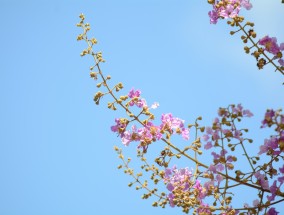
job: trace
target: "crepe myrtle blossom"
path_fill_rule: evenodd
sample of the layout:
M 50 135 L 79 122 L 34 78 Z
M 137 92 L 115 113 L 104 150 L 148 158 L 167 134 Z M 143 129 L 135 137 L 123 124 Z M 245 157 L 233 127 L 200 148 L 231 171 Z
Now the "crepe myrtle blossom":
M 282 66 L 284 66 L 284 61 L 282 57 L 283 55 L 282 51 L 284 50 L 284 43 L 278 44 L 277 42 L 277 38 L 275 37 L 269 37 L 268 35 L 259 40 L 259 45 L 263 47 L 265 51 L 266 51 L 274 55 L 273 60 L 278 59 L 278 63 Z
M 140 145 L 144 146 L 149 144 L 153 142 L 153 141 L 160 140 L 162 136 L 159 126 L 155 126 L 152 122 L 147 122 L 147 124 L 145 126 L 138 129 L 137 128 L 134 124 L 131 129 L 132 130 L 126 131 L 121 135 L 121 140 L 124 145 L 127 146 L 132 142 L 140 142 Z
M 272 109 L 268 109 L 265 114 L 264 120 L 262 122 L 261 128 L 263 128 L 267 126 L 271 126 L 273 122 L 275 115 L 275 111 Z
M 260 146 L 260 150 L 258 154 L 260 155 L 264 153 L 268 153 L 268 152 L 274 155 L 279 155 L 281 152 L 281 150 L 279 150 L 279 140 L 283 139 L 282 138 L 282 137 L 278 139 L 277 137 L 273 136 L 269 139 L 265 139 L 264 142 L 264 144 Z
M 169 192 L 168 197 L 170 204 L 171 208 L 175 206 L 174 201 L 175 198 L 181 198 L 180 196 L 176 196 L 174 192 L 178 190 L 182 192 L 189 192 L 195 195 L 198 200 L 202 202 L 202 198 L 203 199 L 206 197 L 207 191 L 200 183 L 200 181 L 196 180 L 197 181 L 192 181 L 192 175 L 193 177 L 192 171 L 189 170 L 188 167 L 179 169 L 175 166 L 171 167 L 173 168 L 166 168 L 165 170 L 164 181 Z
M 211 215 L 212 213 L 210 209 L 210 206 L 207 204 L 201 203 L 196 212 L 197 212 L 198 215 L 204 215 L 202 214 L 207 215 Z
M 240 11 L 242 7 L 248 10 L 252 9 L 252 5 L 249 0 L 228 0 L 226 1 L 216 1 L 213 5 L 213 10 L 208 12 L 208 14 L 210 18 L 210 22 L 211 24 L 215 24 L 217 23 L 219 18 L 226 18 L 224 19 L 230 18 L 234 18 L 238 16 Z
M 272 54 L 276 55 L 280 52 L 284 50 L 284 43 L 282 43 L 279 45 L 278 46 L 277 39 L 276 37 L 269 37 L 268 35 L 259 40 L 259 45 L 263 46 L 265 50 Z
M 267 212 L 266 215 L 275 215 L 279 214 L 278 210 L 277 212 L 276 209 L 274 207 L 270 208 Z
M 128 94 L 128 96 L 131 100 L 129 101 L 129 105 L 132 106 L 136 105 L 139 108 L 147 107 L 146 100 L 140 98 L 141 92 L 140 90 L 134 90 L 134 88 L 132 88 Z
M 191 171 L 187 168 L 178 169 L 176 166 L 171 167 L 173 168 L 166 168 L 165 171 L 164 181 L 169 192 L 168 197 L 170 204 L 171 207 L 174 207 L 175 205 L 173 201 L 175 197 L 174 193 L 172 192 L 176 189 L 180 189 L 181 187 L 184 192 L 190 188 L 190 179 L 192 176 L 192 171 Z
M 283 167 L 279 168 L 279 172 L 283 175 L 278 177 L 278 182 L 279 180 L 280 184 L 281 187 L 284 182 L 284 164 Z
M 136 105 L 139 108 L 148 108 L 147 103 L 145 99 L 140 98 L 141 94 L 141 91 L 140 90 L 136 90 L 133 88 L 129 91 L 128 96 L 131 100 L 129 101 L 129 105 L 132 106 Z M 159 107 L 159 103 L 158 102 L 154 102 L 150 107 L 150 109 L 155 109 Z
M 256 171 L 258 172 L 254 173 L 254 177 L 258 180 L 257 181 L 263 189 L 269 189 L 269 185 L 268 180 L 265 179 L 265 175 L 260 173 L 260 171 Z
M 168 114 L 162 114 L 161 120 L 162 122 L 161 126 L 161 130 L 167 131 L 172 134 L 173 133 L 181 134 L 184 140 L 189 140 L 189 129 L 184 126 L 184 120 L 174 117 L 173 117 L 171 113 L 166 113 Z
M 154 141 L 159 140 L 161 139 L 164 132 L 165 131 L 167 131 L 171 133 L 180 134 L 182 135 L 183 139 L 188 140 L 189 138 L 189 129 L 184 127 L 184 121 L 178 118 L 176 118 L 172 117 L 172 114 L 168 113 L 170 114 L 163 114 L 161 119 L 162 123 L 161 125 L 157 126 L 155 125 L 151 122 L 147 122 L 143 127 L 139 128 L 135 127 L 137 126 L 132 126 L 132 130 L 126 131 L 126 126 L 127 126 L 129 122 L 125 119 L 115 119 L 116 125 L 111 126 L 111 130 L 114 132 L 119 134 L 121 138 L 122 142 L 125 146 L 128 146 L 130 142 L 135 141 L 140 141 L 142 145 L 149 144 Z
M 125 130 L 128 123 L 128 120 L 124 118 L 116 118 L 115 121 L 116 124 L 112 126 L 111 125 L 111 130 L 114 132 L 116 132 L 122 136 Z
M 184 120 L 175 117 L 174 118 L 171 113 L 162 114 L 161 119 L 161 125 L 155 125 L 150 121 L 154 119 L 149 119 L 149 121 L 140 128 L 137 128 L 136 125 L 132 125 L 131 130 L 126 130 L 129 123 L 128 119 L 124 118 L 119 118 L 115 119 L 115 125 L 111 126 L 111 130 L 119 135 L 123 144 L 127 147 L 132 141 L 141 142 L 139 146 L 145 147 L 155 141 L 161 139 L 164 132 L 168 132 L 171 134 L 178 134 L 182 136 L 184 140 L 189 140 L 189 129 L 184 126 Z M 145 100 L 140 98 L 141 94 L 141 90 L 135 90 L 132 88 L 128 94 L 128 96 L 131 100 L 129 101 L 129 105 L 132 106 L 136 105 L 137 107 L 148 108 Z M 160 105 L 156 101 L 149 109 L 155 109 Z

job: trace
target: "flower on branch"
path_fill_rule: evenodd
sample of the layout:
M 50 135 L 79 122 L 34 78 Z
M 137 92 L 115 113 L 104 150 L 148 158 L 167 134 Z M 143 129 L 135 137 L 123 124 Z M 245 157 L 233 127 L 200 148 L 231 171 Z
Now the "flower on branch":
M 216 24 L 221 17 L 221 19 L 234 18 L 238 16 L 241 9 L 243 7 L 248 10 L 249 10 L 252 8 L 252 4 L 248 1 L 250 0 L 222 0 L 220 1 L 216 1 L 213 5 L 213 10 L 208 13 L 208 14 L 210 18 L 210 23 L 212 24 Z

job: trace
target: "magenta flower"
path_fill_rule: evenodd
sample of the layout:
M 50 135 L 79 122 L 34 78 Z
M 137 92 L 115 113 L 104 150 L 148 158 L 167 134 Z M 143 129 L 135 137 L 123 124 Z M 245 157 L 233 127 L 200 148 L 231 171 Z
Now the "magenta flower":
M 240 10 L 240 6 L 236 7 L 234 5 L 230 4 L 225 7 L 227 8 L 221 7 L 219 9 L 219 16 L 223 18 L 236 18 L 234 17 L 238 16 L 238 14 Z
M 263 128 L 267 126 L 267 125 L 270 126 L 274 116 L 275 116 L 275 111 L 272 109 L 268 109 L 265 114 L 264 121 L 263 119 L 261 128 Z
M 210 171 L 214 173 L 217 173 L 217 171 L 222 172 L 224 169 L 224 165 L 219 163 L 220 164 L 214 165 L 211 164 L 208 169 Z
M 278 60 L 278 63 L 282 66 L 284 67 L 284 60 L 282 58 Z
M 211 10 L 213 11 L 209 11 L 208 14 L 210 18 L 210 24 L 216 24 L 219 18 L 218 13 L 216 10 Z
M 250 10 L 252 7 L 252 5 L 249 0 L 241 0 L 241 6 L 248 10 Z
M 278 177 L 278 181 L 280 182 L 280 187 L 284 182 L 284 176 L 280 177 Z
M 175 132 L 174 131 L 178 134 L 182 134 L 183 139 L 188 140 L 189 138 L 189 130 L 184 125 L 184 120 L 182 120 L 178 118 L 173 117 L 171 113 L 167 113 L 169 114 L 162 114 L 162 115 L 161 119 L 162 123 L 160 127 L 161 130 L 165 130 L 171 133 L 171 134 Z
M 265 139 L 264 145 L 262 145 L 260 146 L 260 150 L 258 154 L 261 155 L 259 154 L 267 153 L 269 150 L 273 152 L 274 155 L 276 155 L 280 153 L 280 151 L 276 149 L 279 147 L 278 143 L 278 139 L 276 137 L 272 137 L 269 139 Z
M 208 142 L 204 145 L 204 149 L 208 150 L 209 149 L 213 147 L 212 142 L 210 141 Z
M 271 207 L 273 208 L 270 208 L 266 214 L 267 215 L 277 215 L 279 212 L 276 211 L 275 208 Z
M 134 88 L 132 88 L 128 94 L 129 98 L 131 98 L 130 102 L 129 100 L 129 105 L 132 106 L 136 105 L 136 106 L 140 108 L 147 107 L 147 104 L 145 99 L 142 99 L 140 98 L 141 92 L 140 90 L 134 90 Z
M 192 187 L 194 188 L 196 193 L 198 193 L 198 198 L 200 201 L 206 197 L 207 191 L 200 183 L 200 181 L 196 180 L 195 185 Z
M 275 54 L 273 55 L 277 55 L 280 51 L 281 53 L 280 47 L 277 43 L 277 38 L 273 37 L 266 36 L 264 37 L 263 38 L 259 40 L 259 44 L 265 47 L 263 48 L 270 53 Z M 282 49 L 282 44 L 281 47 Z
M 185 168 L 179 169 L 175 166 L 174 165 L 171 169 L 166 167 L 165 172 L 164 181 L 166 184 L 167 189 L 171 192 L 168 194 L 168 198 L 171 206 L 173 207 L 175 206 L 173 200 L 175 197 L 173 191 L 177 189 L 186 192 L 190 190 L 191 189 L 195 189 L 197 190 L 200 197 L 201 198 L 203 198 L 205 190 L 202 188 L 199 182 L 196 182 L 196 186 L 192 186 L 190 182 L 191 176 L 192 178 L 192 173 L 187 167 Z
M 269 189 L 269 185 L 267 180 L 265 179 L 265 175 L 260 173 L 258 170 L 254 175 L 258 181 L 260 185 L 263 189 Z
M 223 176 L 218 174 L 216 175 L 216 179 L 218 183 L 219 185 L 223 179 L 224 180 Z
M 197 214 L 200 215 L 206 215 L 204 214 L 208 215 L 211 215 L 212 213 L 208 204 L 201 203 L 201 204 L 197 210 Z
M 111 130 L 114 132 L 119 132 L 117 133 L 122 134 L 125 130 L 128 123 L 128 122 L 126 119 L 122 118 L 118 119 L 120 118 L 116 118 L 115 121 L 116 125 L 112 126 L 111 125 Z
M 279 168 L 279 170 L 283 175 L 284 173 L 284 164 L 282 168 Z
M 182 133 L 181 131 L 183 139 L 185 140 L 189 140 L 189 130 L 186 128 L 182 128 Z
M 139 90 L 134 90 L 134 88 L 132 88 L 128 94 L 129 98 L 133 98 L 138 97 L 136 98 L 140 97 L 141 93 L 141 91 Z
M 217 23 L 219 18 L 226 18 L 224 19 L 230 18 L 234 18 L 238 16 L 240 11 L 242 7 L 248 10 L 252 8 L 252 6 L 249 0 L 228 0 L 226 1 L 216 1 L 214 5 L 213 3 L 213 10 L 208 13 L 208 14 L 210 18 L 210 24 L 215 24 Z M 223 3 L 221 7 L 219 3 Z
M 123 144 L 126 146 L 130 145 L 129 144 L 132 140 L 131 136 L 132 138 L 132 136 L 130 132 L 129 131 L 125 131 L 123 134 L 122 140 L 121 138 Z
M 202 138 L 204 141 L 208 141 L 209 139 L 209 135 L 206 134 L 202 136 Z
M 244 110 L 243 113 L 243 115 L 247 117 L 252 117 L 253 115 L 254 114 L 249 111 L 251 110 L 246 109 L 248 110 Z
M 269 189 L 271 192 L 271 196 L 267 196 L 268 201 L 273 201 L 275 199 L 276 193 L 278 189 L 277 184 L 276 185 L 277 181 L 275 180 L 272 185 L 271 185 Z

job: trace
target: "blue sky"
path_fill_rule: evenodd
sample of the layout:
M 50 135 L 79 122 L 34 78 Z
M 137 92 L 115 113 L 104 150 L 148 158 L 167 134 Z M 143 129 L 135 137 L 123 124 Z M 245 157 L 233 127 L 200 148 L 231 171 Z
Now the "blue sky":
M 222 21 L 216 25 L 210 25 L 207 14 L 210 8 L 206 1 L 138 0 L 55 1 L 51 0 L 33 1 L 1 0 L 0 15 L 2 21 L 0 39 L 1 46 L 0 81 L 1 114 L 0 129 L 0 215 L 59 215 L 100 214 L 104 215 L 159 214 L 182 214 L 179 209 L 164 210 L 151 207 L 151 201 L 140 200 L 141 193 L 127 187 L 128 183 L 131 179 L 115 168 L 120 163 L 113 149 L 113 145 L 121 145 L 120 140 L 110 133 L 110 126 L 119 114 L 108 110 L 105 103 L 98 107 L 91 101 L 96 90 L 95 83 L 89 78 L 88 69 L 92 62 L 90 58 L 81 58 L 79 54 L 85 45 L 77 42 L 76 38 L 80 31 L 75 25 L 78 21 L 78 16 L 82 11 L 93 28 L 91 32 L 99 41 L 98 50 L 102 51 L 107 62 L 102 67 L 105 74 L 112 74 L 113 83 L 123 82 L 126 89 L 139 88 L 149 103 L 157 101 L 161 104 L 156 115 L 170 112 L 190 123 L 201 114 L 204 124 L 210 124 L 218 107 L 234 103 L 241 103 L 256 115 L 246 125 L 256 129 L 252 134 L 256 137 L 255 149 L 263 140 L 264 135 L 257 129 L 266 108 L 283 108 L 284 78 L 270 67 L 260 71 L 256 68 L 254 59 L 244 53 L 240 35 L 230 36 L 230 27 Z M 284 43 L 284 5 L 277 1 L 260 0 L 252 2 L 254 7 L 251 11 L 242 13 L 251 21 L 256 22 L 255 30 L 260 35 L 275 36 Z M 135 145 L 126 149 L 130 155 L 135 156 Z

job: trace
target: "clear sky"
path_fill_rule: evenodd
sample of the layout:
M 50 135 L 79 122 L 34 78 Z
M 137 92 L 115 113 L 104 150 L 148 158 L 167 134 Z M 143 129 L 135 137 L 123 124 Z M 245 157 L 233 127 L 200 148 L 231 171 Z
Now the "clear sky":
M 115 83 L 122 81 L 127 89 L 134 87 L 140 89 L 149 103 L 157 101 L 161 104 L 156 115 L 170 112 L 190 123 L 201 114 L 204 119 L 204 124 L 209 124 L 214 116 L 218 107 L 234 103 L 241 103 L 256 115 L 247 124 L 257 129 L 266 108 L 280 108 L 284 106 L 284 89 L 282 85 L 284 77 L 274 72 L 272 66 L 260 71 L 256 68 L 254 59 L 244 53 L 240 35 L 230 36 L 230 27 L 222 21 L 216 25 L 210 25 L 207 13 L 210 9 L 207 1 L 193 0 L 92 0 L 60 0 L 23 1 L 9 0 L 1 0 L 0 12 L 1 24 L 0 45 L 1 49 L 0 78 L 0 117 L 0 215 L 103 215 L 182 214 L 179 209 L 158 209 L 151 206 L 151 201 L 140 200 L 141 193 L 127 187 L 130 178 L 115 168 L 120 163 L 113 149 L 113 145 L 122 146 L 119 139 L 109 131 L 113 120 L 121 115 L 108 110 L 105 103 L 98 107 L 91 101 L 96 90 L 95 83 L 89 78 L 88 69 L 92 62 L 90 58 L 81 58 L 79 54 L 85 45 L 77 42 L 76 38 L 80 31 L 75 25 L 79 20 L 78 16 L 82 11 L 93 28 L 91 32 L 99 41 L 98 50 L 102 50 L 107 63 L 102 67 L 105 74 L 111 74 Z M 279 0 L 253 0 L 253 10 L 244 13 L 248 19 L 256 24 L 255 30 L 260 35 L 275 36 L 284 43 L 284 4 Z M 257 144 L 262 143 L 260 130 L 255 130 L 256 141 L 254 148 L 258 149 Z M 135 145 L 126 149 L 134 157 Z

